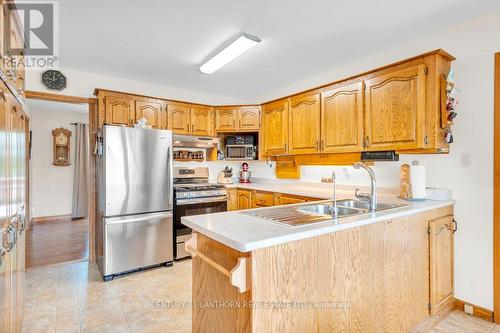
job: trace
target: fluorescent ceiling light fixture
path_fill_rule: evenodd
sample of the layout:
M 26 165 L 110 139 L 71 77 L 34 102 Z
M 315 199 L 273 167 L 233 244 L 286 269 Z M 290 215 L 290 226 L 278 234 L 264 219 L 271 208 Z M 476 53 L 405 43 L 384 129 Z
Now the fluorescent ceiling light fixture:
M 241 35 L 233 41 L 222 50 L 199 67 L 201 72 L 207 74 L 211 74 L 213 73 L 242 54 L 260 42 L 260 40 L 258 37 L 245 33 Z

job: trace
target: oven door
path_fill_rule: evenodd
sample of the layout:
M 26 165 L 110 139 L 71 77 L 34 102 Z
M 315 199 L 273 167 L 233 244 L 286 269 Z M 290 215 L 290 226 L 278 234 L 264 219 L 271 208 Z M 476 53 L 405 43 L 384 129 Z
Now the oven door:
M 218 196 L 214 197 L 181 199 L 176 200 L 174 226 L 175 234 L 174 259 L 181 259 L 190 256 L 190 254 L 184 250 L 184 244 L 190 237 L 191 233 L 191 229 L 181 223 L 181 218 L 184 216 L 189 216 L 222 212 L 227 211 L 227 196 Z

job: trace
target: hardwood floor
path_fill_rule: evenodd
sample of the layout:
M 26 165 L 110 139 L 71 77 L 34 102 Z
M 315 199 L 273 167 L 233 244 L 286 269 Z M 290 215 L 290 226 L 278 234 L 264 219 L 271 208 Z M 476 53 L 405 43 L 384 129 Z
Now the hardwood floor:
M 184 333 L 191 332 L 191 319 L 192 267 L 190 259 L 174 263 L 174 267 L 162 267 L 118 278 L 110 282 L 103 283 L 95 261 L 65 264 L 27 270 L 24 292 L 25 313 L 21 332 L 40 333 L 53 332 L 57 333 L 84 332 L 169 332 Z M 500 326 L 458 311 L 453 311 L 429 329 L 417 331 L 419 333 L 500 333 Z
M 26 232 L 26 268 L 40 267 L 74 261 L 84 260 L 88 258 L 88 219 L 81 219 L 71 220 L 71 218 L 62 218 L 50 221 L 45 221 L 39 224 L 35 223 L 31 229 Z

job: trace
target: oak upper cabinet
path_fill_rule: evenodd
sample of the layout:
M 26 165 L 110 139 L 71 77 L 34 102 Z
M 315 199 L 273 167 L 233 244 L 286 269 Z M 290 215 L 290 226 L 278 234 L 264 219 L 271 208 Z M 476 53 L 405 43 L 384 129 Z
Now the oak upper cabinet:
M 250 190 L 246 190 L 238 189 L 237 192 L 237 200 L 238 208 L 239 210 L 252 208 L 251 192 Z
M 237 188 L 228 188 L 227 191 L 227 210 L 230 211 L 238 210 L 238 201 Z
M 238 126 L 238 131 L 258 131 L 260 127 L 260 108 L 257 106 L 250 106 L 248 107 L 240 107 L 238 111 L 238 119 L 239 117 Z
M 326 153 L 354 152 L 363 150 L 363 83 L 359 82 L 344 86 L 336 87 L 322 93 L 321 98 L 321 151 Z
M 144 118 L 147 120 L 147 124 L 152 126 L 153 128 L 162 129 L 167 129 L 167 120 L 166 113 L 160 102 L 149 101 L 141 100 L 135 100 L 135 112 L 136 114 L 135 119 L 136 123 L 139 119 Z
M 203 136 L 209 136 L 213 135 L 213 110 L 211 107 L 201 106 L 197 106 L 193 105 L 191 108 L 190 118 L 191 117 L 190 123 L 191 125 L 190 134 L 198 135 Z
M 454 298 L 453 267 L 453 227 L 453 215 L 449 215 L 429 221 L 430 253 L 430 307 L 431 315 L 437 314 L 451 302 Z
M 289 131 L 288 138 L 289 148 L 288 150 L 289 154 L 301 154 L 316 153 L 320 151 L 320 92 L 313 92 L 296 96 L 290 98 L 290 105 L 288 113 L 289 123 Z
M 135 105 L 133 99 L 125 97 L 111 96 L 105 96 L 105 115 L 104 120 L 105 124 L 114 125 L 133 125 L 135 122 Z
M 265 104 L 262 110 L 262 119 L 263 125 L 262 134 L 264 143 L 263 145 L 264 155 L 269 156 L 286 154 L 288 151 L 288 99 L 283 99 L 271 103 Z
M 239 121 L 238 116 L 238 109 L 233 107 L 220 107 L 215 110 L 216 116 L 216 131 L 224 132 L 225 131 L 237 131 L 237 122 Z
M 169 127 L 174 133 L 179 134 L 189 134 L 190 132 L 191 119 L 190 108 L 189 104 L 173 102 L 169 102 L 168 107 Z
M 365 138 L 365 150 L 379 151 L 383 150 L 416 149 L 424 147 L 425 101 L 425 63 L 404 69 L 394 70 L 372 78 L 366 81 L 365 116 L 366 133 Z

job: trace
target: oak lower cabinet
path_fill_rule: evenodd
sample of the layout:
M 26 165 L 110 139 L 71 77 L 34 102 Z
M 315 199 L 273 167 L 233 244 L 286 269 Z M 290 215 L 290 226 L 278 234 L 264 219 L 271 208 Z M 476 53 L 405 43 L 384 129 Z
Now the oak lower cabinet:
M 250 190 L 246 190 L 238 189 L 237 192 L 237 196 L 238 210 L 248 209 L 252 208 L 252 194 Z
M 219 242 L 195 230 L 194 241 L 189 242 L 198 255 L 193 256 L 193 304 L 206 304 L 212 302 L 229 306 L 193 307 L 192 332 L 203 332 L 384 332 L 393 333 L 410 332 L 430 318 L 429 307 L 429 238 L 428 229 L 430 221 L 453 213 L 450 206 L 352 228 L 243 252 Z
M 144 118 L 147 120 L 147 124 L 152 126 L 152 128 L 161 129 L 167 129 L 167 114 L 164 106 L 159 102 L 150 101 L 142 100 L 135 100 L 135 116 L 134 123 L 138 121 L 142 118 Z
M 454 223 L 452 214 L 434 219 L 429 222 L 430 261 L 430 306 L 431 314 L 437 314 L 454 301 L 454 283 L 453 279 L 454 259 L 454 255 L 453 251 L 454 247 Z
M 326 91 L 321 94 L 321 152 L 326 153 L 354 152 L 363 150 L 363 113 L 364 109 L 363 94 L 363 82 L 357 82 L 357 83 L 336 87 Z
M 318 153 L 320 150 L 320 117 L 321 113 L 320 102 L 320 92 L 314 92 L 296 96 L 290 98 L 288 114 L 289 127 L 288 138 L 289 148 L 288 152 L 291 154 L 301 154 Z
M 283 205 L 294 204 L 303 203 L 311 201 L 316 201 L 321 200 L 323 199 L 308 197 L 280 193 L 278 201 L 279 205 Z
M 235 188 L 228 188 L 227 191 L 227 210 L 230 211 L 238 210 L 238 200 L 237 189 Z
M 251 197 L 252 199 L 252 208 L 270 207 L 275 205 L 275 193 L 271 192 L 254 190 Z
M 123 125 L 130 126 L 135 123 L 135 104 L 133 99 L 125 97 L 111 96 L 106 96 L 105 98 L 104 123 L 111 125 Z
M 179 134 L 190 134 L 190 124 L 191 120 L 190 105 L 185 103 L 179 103 L 169 102 L 167 107 L 170 126 L 170 128 L 174 133 Z
M 215 128 L 217 132 L 231 132 L 240 131 L 245 132 L 258 131 L 260 127 L 260 108 L 257 106 L 246 106 L 242 107 L 217 107 L 215 110 Z
M 426 101 L 425 93 L 426 75 L 426 67 L 424 63 L 407 68 L 395 70 L 372 78 L 365 81 L 366 87 L 365 108 L 365 150 L 377 151 L 384 150 L 393 150 L 416 149 L 424 147 L 424 132 Z
M 191 119 L 190 120 L 191 129 L 190 127 L 190 134 L 204 136 L 212 136 L 214 133 L 213 110 L 211 107 L 203 106 L 195 106 L 191 106 L 190 115 Z
M 282 155 L 288 153 L 288 110 L 289 104 L 287 98 L 266 104 L 262 108 L 262 122 L 263 128 L 261 132 L 263 137 L 263 150 L 263 154 L 267 156 Z

